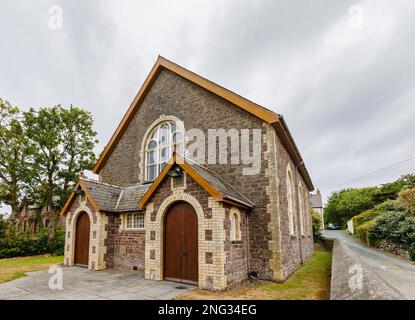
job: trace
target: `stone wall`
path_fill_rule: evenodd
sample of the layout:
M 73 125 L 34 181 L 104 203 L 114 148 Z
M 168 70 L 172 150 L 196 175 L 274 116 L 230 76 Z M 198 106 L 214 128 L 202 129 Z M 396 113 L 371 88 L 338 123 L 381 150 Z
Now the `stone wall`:
M 310 201 L 303 201 L 304 206 L 303 213 L 305 216 L 304 235 L 301 234 L 300 229 L 299 203 L 297 195 L 300 183 L 303 188 L 303 192 L 307 195 L 306 199 L 308 199 L 308 191 L 305 183 L 289 155 L 278 136 L 275 134 L 276 146 L 277 172 L 279 203 L 279 213 L 280 217 L 279 224 L 280 228 L 281 250 L 282 278 L 285 279 L 300 266 L 302 262 L 309 258 L 313 252 L 312 223 L 312 219 L 310 211 Z M 288 201 L 287 196 L 287 186 L 286 182 L 287 176 L 287 168 L 289 165 L 293 174 L 294 184 L 294 200 L 295 204 L 294 213 L 294 220 L 295 234 L 291 235 L 289 229 Z
M 224 221 L 225 237 L 224 249 L 225 251 L 225 268 L 226 286 L 230 287 L 248 278 L 248 245 L 247 219 L 247 214 L 245 210 L 235 208 L 225 204 L 225 217 Z M 241 234 L 239 241 L 231 241 L 231 225 L 230 214 L 232 210 L 238 210 L 240 215 L 240 224 L 239 228 Z
M 201 130 L 207 135 L 208 129 L 260 129 L 262 134 L 261 169 L 258 175 L 243 175 L 242 171 L 244 166 L 240 164 L 236 165 L 204 164 L 219 174 L 243 194 L 256 204 L 249 216 L 249 223 L 250 271 L 263 279 L 283 280 L 297 268 L 312 252 L 312 231 L 303 238 L 300 234 L 292 239 L 288 232 L 288 219 L 285 184 L 285 175 L 287 164 L 291 164 L 297 182 L 302 181 L 305 192 L 305 184 L 302 180 L 273 128 L 251 114 L 210 92 L 167 70 L 162 70 L 134 115 L 131 122 L 100 172 L 103 182 L 124 186 L 138 182 L 143 182 L 143 140 L 147 131 L 155 121 L 165 119 L 173 116 L 183 121 L 186 129 L 197 128 Z M 208 207 L 206 197 L 200 197 L 201 204 L 208 215 L 212 209 Z M 309 222 L 307 227 L 311 229 L 311 218 L 309 210 L 305 210 Z M 164 199 L 169 195 L 160 193 L 160 198 Z M 228 144 L 228 159 L 230 159 L 231 150 Z M 246 150 L 249 146 L 243 145 L 241 150 Z M 300 255 L 300 245 L 302 246 L 302 259 Z M 208 141 L 206 141 L 206 152 L 208 149 Z M 157 207 L 151 213 L 157 212 Z
M 385 240 L 381 240 L 377 248 L 382 251 L 398 256 L 405 259 L 410 259 L 409 254 L 406 248 L 401 245 Z
M 164 261 L 163 254 L 164 216 L 170 206 L 179 201 L 185 201 L 192 205 L 197 215 L 198 225 L 198 270 L 199 278 L 198 283 L 200 288 L 215 290 L 222 290 L 226 288 L 226 283 L 224 267 L 225 263 L 225 253 L 224 249 L 225 235 L 224 226 L 225 210 L 222 204 L 216 201 L 190 177 L 185 174 L 185 183 L 184 187 L 172 188 L 171 178 L 167 178 L 158 189 L 148 205 L 147 205 L 145 217 L 146 229 L 145 252 L 145 277 L 148 279 L 163 280 L 163 275 Z
M 106 253 L 105 239 L 107 238 L 107 219 L 106 215 L 95 211 L 90 201 L 85 196 L 83 197 L 77 196 L 74 200 L 66 216 L 65 239 L 65 256 L 64 261 L 65 265 L 74 265 L 75 249 L 74 251 L 76 232 L 76 223 L 78 215 L 82 212 L 86 212 L 88 214 L 90 221 L 89 259 L 88 266 L 89 270 L 101 270 L 107 268 L 104 257 Z
M 126 213 L 121 214 L 107 214 L 108 218 L 108 234 L 106 243 L 107 247 L 107 252 L 106 259 L 108 267 L 115 268 L 131 269 L 140 270 L 144 270 L 145 258 L 145 230 L 125 230 L 124 225 L 124 221 Z
M 241 129 L 260 129 L 265 139 L 266 129 L 261 120 L 231 103 L 167 70 L 162 70 L 153 84 L 122 137 L 100 172 L 103 182 L 123 186 L 142 181 L 143 175 L 140 166 L 142 162 L 142 141 L 148 128 L 158 119 L 162 119 L 166 116 L 174 116 L 183 121 L 186 129 L 199 128 L 207 135 L 208 129 L 217 129 L 221 128 L 228 130 L 232 128 Z M 259 174 L 251 176 L 242 174 L 243 165 L 214 165 L 204 164 L 209 168 L 216 172 L 257 205 L 250 216 L 251 255 L 251 270 L 257 273 L 263 278 L 272 278 L 273 272 L 270 268 L 269 263 L 270 253 L 268 249 L 268 243 L 271 238 L 271 234 L 267 227 L 271 218 L 267 208 L 269 201 L 269 196 L 266 191 L 270 178 L 264 175 L 269 163 L 263 156 L 267 146 L 266 141 L 262 138 L 261 170 Z M 206 201 L 201 199 L 203 208 L 208 208 Z M 230 149 L 228 145 L 228 159 L 230 159 Z M 208 150 L 208 144 L 206 140 L 206 150 Z M 246 145 L 242 148 L 250 147 Z
M 404 296 L 392 287 L 384 280 L 379 276 L 367 265 L 343 242 L 336 239 L 334 242 L 333 251 L 331 287 L 331 300 L 405 300 Z

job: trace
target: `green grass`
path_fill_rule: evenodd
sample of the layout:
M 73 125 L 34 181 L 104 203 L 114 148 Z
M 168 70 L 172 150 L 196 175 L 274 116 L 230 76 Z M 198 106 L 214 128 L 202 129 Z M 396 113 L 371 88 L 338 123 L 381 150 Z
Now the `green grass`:
M 241 299 L 292 300 L 328 300 L 330 297 L 330 289 L 331 267 L 332 253 L 319 245 L 316 245 L 313 255 L 296 271 L 283 283 L 268 283 L 264 284 L 258 283 L 249 283 L 224 292 L 212 292 L 204 290 L 195 290 L 182 295 L 177 299 Z
M 24 277 L 26 272 L 48 269 L 51 265 L 63 263 L 63 256 L 40 255 L 42 256 L 22 257 L 6 259 L 0 259 L 0 283 L 16 279 L 22 277 Z
M 266 292 L 266 294 L 275 299 L 302 300 L 313 300 L 317 299 L 322 300 L 329 299 L 330 287 L 331 265 L 331 252 L 327 251 L 315 251 L 311 258 L 306 261 L 303 266 L 296 271 L 290 278 L 283 283 L 277 283 L 267 284 L 262 287 Z

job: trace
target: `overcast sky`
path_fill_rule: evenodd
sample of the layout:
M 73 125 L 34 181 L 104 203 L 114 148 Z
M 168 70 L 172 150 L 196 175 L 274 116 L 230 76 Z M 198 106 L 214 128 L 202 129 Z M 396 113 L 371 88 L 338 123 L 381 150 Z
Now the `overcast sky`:
M 357 182 L 350 180 L 415 156 L 415 4 L 412 0 L 334 1 L 330 0 L 296 1 L 240 1 L 213 0 L 203 1 L 128 1 L 86 0 L 55 1 L 0 0 L 0 97 L 22 108 L 72 104 L 92 111 L 100 142 L 96 152 L 102 151 L 131 102 L 159 54 L 284 116 L 305 161 L 315 185 L 327 196 L 333 191 L 345 187 L 373 185 L 396 179 L 402 174 L 415 171 L 415 158 L 404 165 Z M 63 29 L 51 17 L 55 11 L 53 5 L 59 5 L 63 11 Z

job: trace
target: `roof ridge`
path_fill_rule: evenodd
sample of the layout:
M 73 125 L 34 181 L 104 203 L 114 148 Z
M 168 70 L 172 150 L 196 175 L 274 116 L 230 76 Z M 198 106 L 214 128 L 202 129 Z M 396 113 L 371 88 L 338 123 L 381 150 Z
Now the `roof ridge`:
M 123 187 L 123 190 L 137 187 L 142 187 L 147 186 L 152 184 L 146 183 L 135 183 L 137 184 L 128 185 L 130 186 Z
M 110 184 L 95 180 L 87 178 L 80 178 L 80 180 L 94 183 L 104 185 L 113 187 L 121 189 L 125 189 L 123 187 L 115 185 Z
M 213 81 L 197 72 L 191 70 L 163 56 L 159 55 L 159 60 L 161 57 L 161 59 L 166 61 L 180 68 L 185 70 L 190 73 L 206 81 L 211 83 L 216 86 L 237 96 L 240 98 L 245 100 L 251 103 L 264 110 L 265 111 L 273 113 L 278 116 L 282 116 L 281 114 L 255 102 L 249 98 L 238 93 L 233 90 L 229 89 L 223 85 L 222 85 L 217 82 Z M 162 67 L 166 68 L 165 66 Z
M 117 210 L 121 201 L 123 194 L 125 189 L 122 189 L 118 198 L 117 201 L 116 205 L 114 209 Z

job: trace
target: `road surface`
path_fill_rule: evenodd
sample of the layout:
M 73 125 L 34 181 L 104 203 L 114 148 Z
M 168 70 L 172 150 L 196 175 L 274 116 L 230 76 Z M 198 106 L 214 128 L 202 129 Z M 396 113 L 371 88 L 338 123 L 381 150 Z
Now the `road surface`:
M 326 238 L 337 239 L 347 244 L 356 254 L 360 256 L 367 265 L 371 266 L 374 271 L 396 289 L 409 299 L 415 300 L 415 265 L 409 262 L 384 253 L 376 249 L 370 248 L 365 245 L 354 238 L 345 231 L 338 231 L 326 230 L 322 232 Z

